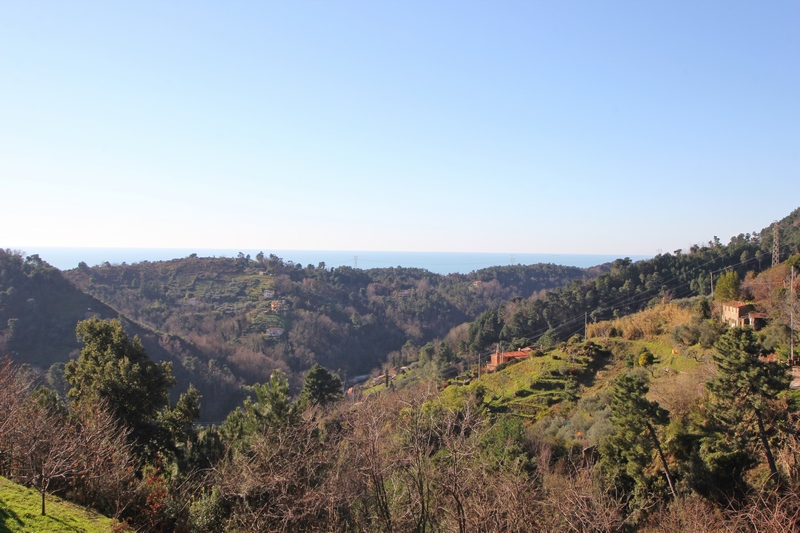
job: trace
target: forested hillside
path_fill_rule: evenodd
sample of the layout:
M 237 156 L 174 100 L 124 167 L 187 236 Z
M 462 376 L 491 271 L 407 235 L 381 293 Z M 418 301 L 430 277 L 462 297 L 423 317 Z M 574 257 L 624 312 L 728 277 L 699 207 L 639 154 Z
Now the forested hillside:
M 774 267 L 768 230 L 635 263 L 622 259 L 591 279 L 586 272 L 544 265 L 491 269 L 466 276 L 439 276 L 413 269 L 354 270 L 295 265 L 275 257 L 206 259 L 196 257 L 161 263 L 80 268 L 67 274 L 75 286 L 35 258 L 4 251 L 4 303 L 12 327 L 39 314 L 14 307 L 29 302 L 18 290 L 44 299 L 83 287 L 108 306 L 92 308 L 126 315 L 121 321 L 94 317 L 77 322 L 77 357 L 43 376 L 30 366 L 0 360 L 0 474 L 37 489 L 44 505 L 52 494 L 67 496 L 146 531 L 648 531 L 760 531 L 772 533 L 798 530 L 800 501 L 800 420 L 787 361 L 798 338 L 792 327 L 800 281 L 791 274 L 800 263 L 796 243 L 798 210 L 780 223 L 782 250 Z M 387 353 L 394 364 L 414 362 L 346 394 L 336 368 L 354 371 L 384 362 Z M 479 370 L 475 354 L 498 342 L 517 348 L 532 343 L 524 357 Z M 762 325 L 756 329 L 720 315 L 729 299 L 744 299 Z M 6 328 L 2 341 L 19 349 L 14 358 L 22 363 L 36 321 L 26 329 Z M 215 424 L 197 425 L 204 404 L 212 404 Z M 250 395 L 240 402 L 244 376 L 259 383 L 245 389 Z M 179 395 L 175 377 L 196 383 Z M 334 366 L 352 353 L 357 356 L 352 367 Z M 573 274 L 581 279 L 541 293 Z M 168 355 L 172 362 L 152 360 L 151 351 Z M 485 309 L 471 324 L 460 322 Z M 256 357 L 253 369 L 241 363 Z
M 116 312 L 96 299 L 75 287 L 56 269 L 44 262 L 36 255 L 26 257 L 0 248 L 0 354 L 17 353 L 20 360 L 32 365 L 47 367 L 55 361 L 66 361 L 68 355 L 79 347 L 75 337 L 75 327 L 78 321 L 97 315 L 106 318 L 116 317 Z
M 220 421 L 242 397 L 241 385 L 266 381 L 276 368 L 286 373 L 294 390 L 298 390 L 304 372 L 317 363 L 340 372 L 343 377 L 366 374 L 401 352 L 401 347 L 415 354 L 420 345 L 445 337 L 451 329 L 514 297 L 527 297 L 603 271 L 603 267 L 584 269 L 546 264 L 489 268 L 467 275 L 442 276 L 420 269 L 396 268 L 361 270 L 346 267 L 304 266 L 273 256 L 222 258 L 191 257 L 164 262 L 98 266 L 91 268 L 82 263 L 78 269 L 62 273 L 33 256 L 25 258 L 21 253 L 3 250 L 0 289 L 0 352 L 15 353 L 15 359 L 51 371 L 51 380 L 57 383 L 65 361 L 77 354 L 74 324 L 87 317 L 120 318 L 130 334 L 139 336 L 153 359 L 171 361 L 182 392 L 192 382 L 204 397 L 203 419 Z
M 653 259 L 635 262 L 621 258 L 612 263 L 611 270 L 590 280 L 573 281 L 568 286 L 551 291 L 541 298 L 530 298 L 511 301 L 497 309 L 489 309 L 470 326 L 469 346 L 474 350 L 480 350 L 500 341 L 522 345 L 537 343 L 549 346 L 574 334 L 584 332 L 585 324 L 627 315 L 640 310 L 654 303 L 692 296 L 711 294 L 714 277 L 718 281 L 725 272 L 734 272 L 743 281 L 749 272 L 755 274 L 772 266 L 773 236 L 774 224 L 756 233 L 739 234 L 724 245 L 717 237 L 703 245 L 694 245 L 687 251 L 677 250 L 673 253 L 659 254 Z M 800 251 L 800 208 L 776 224 L 780 227 L 780 260 Z
M 550 265 L 500 267 L 466 275 L 440 276 L 421 269 L 396 268 L 361 270 L 346 267 L 304 266 L 273 256 L 255 258 L 189 258 L 167 262 L 81 268 L 64 273 L 76 286 L 101 300 L 130 319 L 157 331 L 177 335 L 248 382 L 265 381 L 276 368 L 286 372 L 295 386 L 300 373 L 317 363 L 348 375 L 365 374 L 386 360 L 387 355 L 409 342 L 416 346 L 444 336 L 454 327 L 515 296 L 527 296 L 591 275 L 583 269 Z
M 85 346 L 78 361 L 68 366 L 69 403 L 33 390 L 29 375 L 6 363 L 0 369 L 0 472 L 49 493 L 66 494 L 148 531 L 494 531 L 529 532 L 571 531 L 676 533 L 701 531 L 784 532 L 799 528 L 797 395 L 789 390 L 788 368 L 763 346 L 769 333 L 739 327 L 729 328 L 714 315 L 712 298 L 700 296 L 652 306 L 645 311 L 589 327 L 589 340 L 578 336 L 478 377 L 475 372 L 446 382 L 415 379 L 416 368 L 384 385 L 343 398 L 339 378 L 318 366 L 307 373 L 300 396 L 292 398 L 286 378 L 277 371 L 218 427 L 193 426 L 198 397 L 190 392 L 173 405 L 154 405 L 142 421 L 135 367 L 126 366 L 126 359 L 143 355 L 136 342 L 122 335 L 119 323 L 92 319 L 79 326 Z M 786 264 L 764 273 L 776 289 L 786 283 Z M 166 382 L 146 396 L 164 398 Z M 102 431 L 104 446 L 89 447 L 98 431 Z M 692 339 L 685 332 L 699 327 L 705 333 Z M 96 370 L 117 367 L 122 375 Z M 141 368 L 159 368 L 143 358 Z M 105 406 L 118 414 L 110 419 Z M 65 454 L 46 455 L 56 448 Z

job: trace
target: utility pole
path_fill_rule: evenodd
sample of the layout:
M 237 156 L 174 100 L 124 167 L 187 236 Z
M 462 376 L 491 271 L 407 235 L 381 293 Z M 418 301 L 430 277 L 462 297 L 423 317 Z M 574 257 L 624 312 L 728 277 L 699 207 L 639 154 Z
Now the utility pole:
M 588 312 L 585 312 L 585 316 L 584 333 L 584 337 L 585 341 L 588 337 L 587 335 L 588 327 Z
M 794 367 L 794 265 L 792 265 L 792 283 L 789 289 L 789 364 Z
M 357 269 L 358 267 L 358 256 L 356 255 L 354 255 L 354 268 Z

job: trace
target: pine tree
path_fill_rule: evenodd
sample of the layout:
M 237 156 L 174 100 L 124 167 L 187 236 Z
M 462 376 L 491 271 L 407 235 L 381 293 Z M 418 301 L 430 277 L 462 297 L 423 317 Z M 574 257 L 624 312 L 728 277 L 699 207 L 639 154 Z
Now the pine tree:
M 778 428 L 768 420 L 786 420 L 785 406 L 776 400 L 783 391 L 788 390 L 789 380 L 786 369 L 777 363 L 765 362 L 759 358 L 760 348 L 751 327 L 735 327 L 720 338 L 716 345 L 716 352 L 713 357 L 718 371 L 717 376 L 707 385 L 711 394 L 708 406 L 709 420 L 709 437 L 705 439 L 706 459 L 719 463 L 727 455 L 745 457 L 749 449 L 756 441 L 760 444 L 770 470 L 771 478 L 777 479 L 778 473 L 770 442 L 771 437 L 776 434 Z
M 113 415 L 122 423 L 131 429 L 131 438 L 140 454 L 151 457 L 158 451 L 169 446 L 166 431 L 159 423 L 160 410 L 168 406 L 168 389 L 175 385 L 171 364 L 166 362 L 156 363 L 151 360 L 138 337 L 129 338 L 119 320 L 104 320 L 94 318 L 78 322 L 76 329 L 77 335 L 85 345 L 77 359 L 69 362 L 65 365 L 64 377 L 71 386 L 68 395 L 76 408 L 88 407 L 100 402 L 105 402 Z
M 673 480 L 656 431 L 656 426 L 665 425 L 669 420 L 669 413 L 656 402 L 649 400 L 645 397 L 649 389 L 645 378 L 626 373 L 616 380 L 612 389 L 611 406 L 612 422 L 616 429 L 616 433 L 607 439 L 603 445 L 603 462 L 606 472 L 622 481 L 626 478 L 638 485 L 646 485 L 648 480 L 644 472 L 652 460 L 653 450 L 656 450 L 667 480 L 671 494 L 675 496 Z
M 308 372 L 305 377 L 303 387 L 301 393 L 301 402 L 303 406 L 319 405 L 323 406 L 342 398 L 342 383 L 340 378 L 316 363 Z

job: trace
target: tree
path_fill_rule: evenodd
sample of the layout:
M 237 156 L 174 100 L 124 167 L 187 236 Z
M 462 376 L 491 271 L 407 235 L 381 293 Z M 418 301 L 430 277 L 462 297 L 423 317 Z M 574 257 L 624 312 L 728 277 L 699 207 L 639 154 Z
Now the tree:
M 196 434 L 194 431 L 193 424 L 200 414 L 200 400 L 201 396 L 198 390 L 191 384 L 186 393 L 181 394 L 178 401 L 174 407 L 165 409 L 160 416 L 160 422 L 170 433 L 176 445 L 182 445 L 188 442 L 195 440 Z
M 167 362 L 157 364 L 150 359 L 138 337 L 129 338 L 119 320 L 103 320 L 92 318 L 78 323 L 76 330 L 78 337 L 85 345 L 78 358 L 66 364 L 64 377 L 71 386 L 68 395 L 76 409 L 84 408 L 100 401 L 105 401 L 113 415 L 131 430 L 131 437 L 140 456 L 151 455 L 165 447 L 166 430 L 157 423 L 160 410 L 168 405 L 168 389 L 176 384 L 171 372 L 171 364 Z
M 269 428 L 289 427 L 299 420 L 297 406 L 290 401 L 288 381 L 284 373 L 276 371 L 270 377 L 269 382 L 262 384 L 256 384 L 248 388 L 256 395 L 256 401 L 246 398 L 242 407 L 230 413 L 220 428 L 220 432 L 227 444 L 242 449 L 246 446 L 248 439 L 254 435 L 262 433 Z
M 4 437 L 19 423 L 23 405 L 33 389 L 32 379 L 8 358 L 3 356 L 0 360 L 0 472 L 2 472 L 2 457 L 5 453 Z
M 74 435 L 75 429 L 67 424 L 62 417 L 37 403 L 32 397 L 28 397 L 24 414 L 20 421 L 20 425 L 16 428 L 16 452 L 13 458 L 18 465 L 18 473 L 21 481 L 36 488 L 41 496 L 41 515 L 46 515 L 45 497 L 53 481 L 57 479 L 66 479 L 76 472 L 79 449 Z
M 630 374 L 625 374 L 615 381 L 612 390 L 611 404 L 612 422 L 617 431 L 604 442 L 603 459 L 607 472 L 618 478 L 628 478 L 638 485 L 645 485 L 647 481 L 645 471 L 651 461 L 653 449 L 656 450 L 672 495 L 676 496 L 673 480 L 655 426 L 664 425 L 669 421 L 669 413 L 656 402 L 648 400 L 645 396 L 649 390 L 646 379 Z
M 728 301 L 738 299 L 740 295 L 740 288 L 741 284 L 739 276 L 735 271 L 730 271 L 723 274 L 719 279 L 714 290 L 716 299 L 720 301 Z
M 309 370 L 305 377 L 301 393 L 301 404 L 305 407 L 315 405 L 324 406 L 337 400 L 342 397 L 342 383 L 340 378 L 322 366 L 315 364 Z
M 642 367 L 648 367 L 652 366 L 655 362 L 655 357 L 649 349 L 643 348 L 640 352 L 637 361 L 638 365 Z
M 706 459 L 718 466 L 731 463 L 725 459 L 746 456 L 750 445 L 757 440 L 760 444 L 769 467 L 771 479 L 777 480 L 778 471 L 769 440 L 777 431 L 777 424 L 768 424 L 769 420 L 786 420 L 785 406 L 776 401 L 782 392 L 788 390 L 789 379 L 785 368 L 776 363 L 763 361 L 759 358 L 760 348 L 751 327 L 734 327 L 718 340 L 713 358 L 718 370 L 717 376 L 708 384 L 710 399 L 708 406 L 709 420 L 708 424 L 709 436 L 705 441 Z
M 73 414 L 76 438 L 79 449 L 76 475 L 71 484 L 75 500 L 84 505 L 91 506 L 110 516 L 119 517 L 133 501 L 136 488 L 133 482 L 135 475 L 135 459 L 132 447 L 129 443 L 130 429 L 123 426 L 115 419 L 104 403 L 98 403 Z

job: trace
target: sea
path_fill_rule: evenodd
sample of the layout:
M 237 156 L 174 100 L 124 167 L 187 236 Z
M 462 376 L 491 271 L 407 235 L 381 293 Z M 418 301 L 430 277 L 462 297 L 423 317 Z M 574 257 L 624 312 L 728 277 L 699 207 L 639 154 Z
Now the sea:
M 107 263 L 114 265 L 131 264 L 146 261 L 153 262 L 184 258 L 196 253 L 198 257 L 235 258 L 241 253 L 254 259 L 261 250 L 267 256 L 273 254 L 288 262 L 317 266 L 324 262 L 327 268 L 343 266 L 365 269 L 396 267 L 422 268 L 438 274 L 460 273 L 465 274 L 488 267 L 521 264 L 549 263 L 568 266 L 591 267 L 626 257 L 636 261 L 653 257 L 644 255 L 518 253 L 369 251 L 218 249 L 160 248 L 78 248 L 56 247 L 30 247 L 26 248 L 16 248 L 26 256 L 36 254 L 44 261 L 61 270 L 75 269 L 81 261 L 91 266 Z

